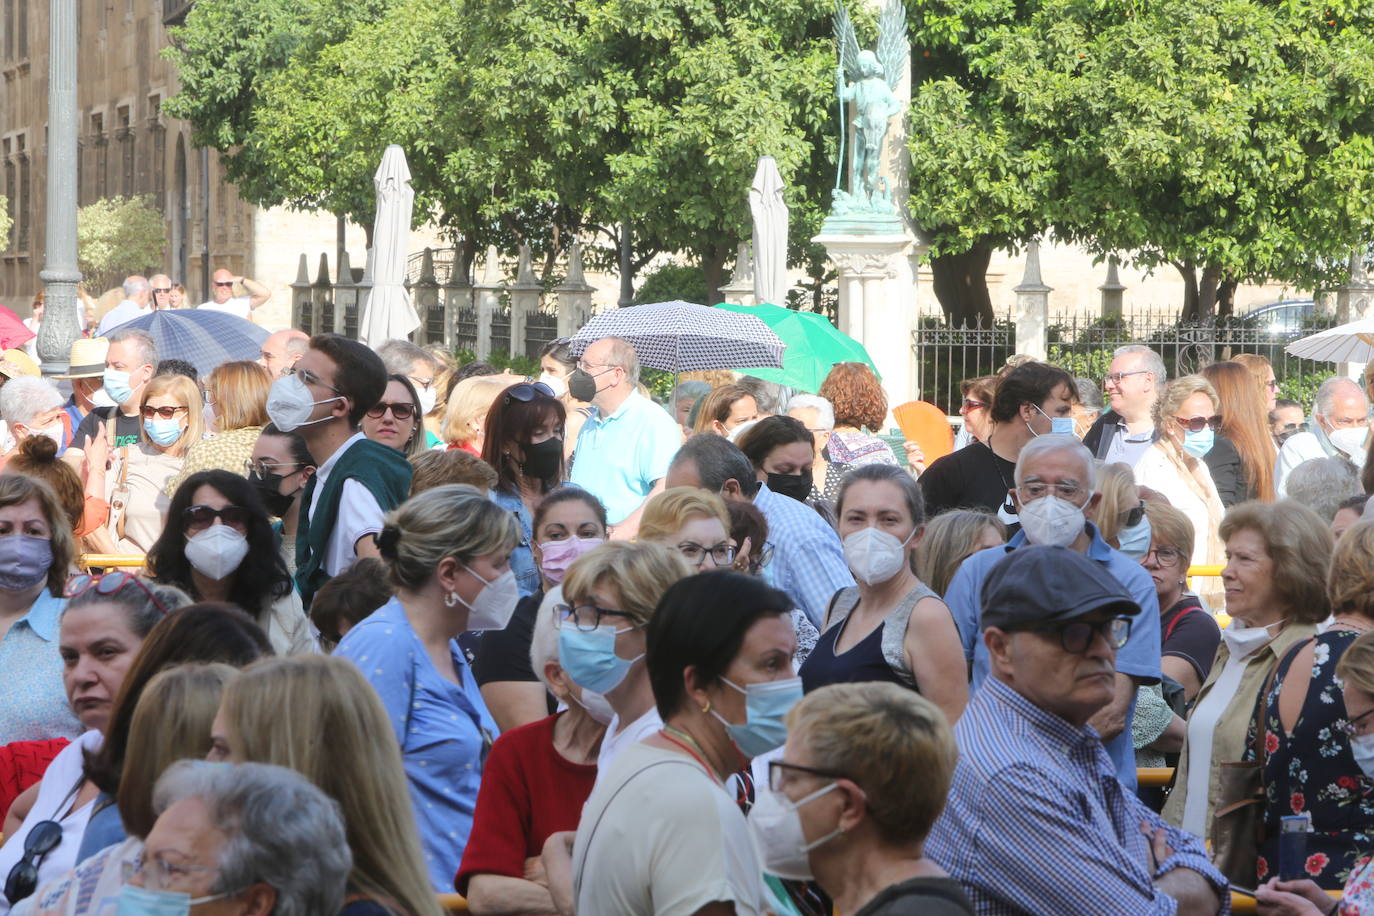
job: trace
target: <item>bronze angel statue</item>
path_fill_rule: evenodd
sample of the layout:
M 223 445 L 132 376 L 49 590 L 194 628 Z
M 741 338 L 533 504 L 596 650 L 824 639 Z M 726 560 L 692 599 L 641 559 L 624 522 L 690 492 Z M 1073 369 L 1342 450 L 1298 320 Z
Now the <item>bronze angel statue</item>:
M 891 118 L 903 112 L 903 105 L 893 94 L 907 66 L 906 14 L 903 0 L 886 0 L 880 15 L 877 51 L 860 50 L 852 23 L 841 0 L 837 0 L 833 24 L 840 60 L 836 73 L 836 89 L 840 106 L 841 134 L 840 159 L 833 205 L 833 213 L 864 213 L 887 214 L 895 212 L 887 180 L 879 175 L 883 146 Z M 850 187 L 847 192 L 842 187 L 845 168 L 844 146 L 851 123 L 855 130 L 850 160 Z M 853 102 L 853 119 L 846 118 L 846 108 Z

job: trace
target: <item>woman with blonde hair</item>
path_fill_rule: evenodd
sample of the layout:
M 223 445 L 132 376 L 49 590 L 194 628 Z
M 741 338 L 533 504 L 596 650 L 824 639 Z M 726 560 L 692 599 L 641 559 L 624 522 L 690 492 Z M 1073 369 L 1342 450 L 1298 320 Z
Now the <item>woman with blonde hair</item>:
M 127 837 L 81 861 L 74 870 L 42 887 L 11 912 L 48 916 L 75 916 L 103 911 L 119 894 L 128 870 L 135 868 L 156 817 L 153 808 L 153 789 L 161 773 L 178 760 L 204 758 L 211 748 L 211 730 L 226 685 L 238 675 L 238 669 L 223 663 L 189 663 L 168 668 L 155 675 L 142 690 L 129 727 L 129 747 L 115 799 Z
M 1243 366 L 1251 375 L 1266 410 L 1271 411 L 1275 409 L 1277 399 L 1278 385 L 1270 360 L 1265 356 L 1258 354 L 1243 353 L 1235 356 L 1230 360 Z
M 1134 473 L 1127 463 L 1114 462 L 1099 465 L 1097 472 L 1097 490 L 1102 495 L 1095 514 L 1095 521 L 1101 535 L 1109 544 L 1134 560 L 1143 560 L 1150 546 L 1150 524 L 1145 515 L 1144 501 L 1140 497 Z
M 1255 376 L 1244 366 L 1232 360 L 1212 364 L 1204 368 L 1201 373 L 1213 386 L 1217 395 L 1222 420 L 1214 448 L 1204 458 L 1217 481 L 1219 463 L 1233 455 L 1239 466 L 1238 485 L 1230 495 L 1218 483 L 1219 493 L 1227 506 L 1250 499 L 1272 500 L 1275 496 L 1274 475 L 1277 454 L 1270 428 L 1265 400 L 1254 384 Z
M 389 713 L 366 679 L 349 662 L 326 656 L 263 659 L 244 670 L 226 690 L 213 726 L 210 759 L 275 764 L 297 771 L 340 805 L 353 862 L 348 891 L 355 902 L 341 913 L 387 912 L 409 916 L 441 916 L 425 867 L 427 856 L 421 845 L 398 744 L 385 736 L 392 730 Z M 453 874 L 449 874 L 442 890 L 452 891 Z M 283 707 L 291 709 L 291 715 L 281 715 Z
M 110 450 L 108 436 L 96 436 L 88 441 L 85 450 L 87 465 L 86 495 L 107 501 L 111 507 L 108 523 L 88 538 L 97 552 L 119 554 L 144 554 L 160 536 L 170 499 L 165 489 L 169 481 L 183 469 L 190 447 L 201 440 L 204 430 L 201 393 L 195 382 L 183 375 L 161 375 L 153 377 L 143 389 L 140 405 L 143 423 L 139 442 Z
M 943 598 L 960 564 L 971 555 L 981 550 L 1002 545 L 1006 540 L 1006 527 L 994 514 L 980 510 L 950 510 L 934 517 L 928 522 L 925 533 L 918 546 L 915 557 L 916 574 L 918 578 Z
M 187 477 L 199 471 L 217 469 L 243 474 L 262 429 L 269 421 L 266 411 L 266 401 L 272 380 L 267 370 L 255 361 L 234 361 L 223 363 L 214 369 L 206 384 L 206 396 L 214 417 L 212 436 L 193 442 L 188 450 L 183 468 L 163 489 L 170 497 Z
M 503 390 L 518 380 L 507 374 L 468 377 L 457 383 L 449 396 L 443 424 L 443 436 L 449 449 L 462 449 L 480 458 L 482 453 L 485 435 L 485 420 L 492 405 Z
M 456 637 L 469 630 L 504 630 L 520 595 L 509 560 L 520 536 L 515 517 L 472 487 L 446 484 L 414 496 L 390 514 L 376 542 L 396 593 L 388 603 L 351 629 L 335 649 L 335 655 L 356 663 L 382 700 L 401 751 L 425 854 L 424 861 L 435 891 L 450 890 L 466 844 L 486 752 L 498 731 Z
M 729 516 L 723 500 L 717 495 L 695 487 L 676 487 L 664 491 L 649 500 L 643 513 L 638 534 L 640 540 L 656 543 L 678 552 L 696 571 L 729 567 L 733 562 L 737 545 L 731 541 Z

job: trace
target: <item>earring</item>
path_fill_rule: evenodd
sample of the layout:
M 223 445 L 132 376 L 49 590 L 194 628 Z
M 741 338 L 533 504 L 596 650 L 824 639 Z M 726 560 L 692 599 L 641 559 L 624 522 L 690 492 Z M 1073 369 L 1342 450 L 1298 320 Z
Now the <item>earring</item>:
M 444 600 L 445 606 L 449 608 L 454 607 L 458 600 L 458 596 L 456 592 L 451 591 L 446 593 Z
M 706 714 L 710 712 L 711 705 L 708 700 L 706 704 L 702 709 L 702 714 Z

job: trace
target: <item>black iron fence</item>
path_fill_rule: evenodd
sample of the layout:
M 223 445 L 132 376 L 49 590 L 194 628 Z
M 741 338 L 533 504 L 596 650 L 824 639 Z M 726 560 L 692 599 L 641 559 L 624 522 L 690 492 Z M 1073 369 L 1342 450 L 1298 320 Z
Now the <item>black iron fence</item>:
M 545 346 L 557 337 L 558 315 L 554 312 L 541 309 L 530 313 L 526 316 L 525 355 L 530 359 L 537 360 Z
M 491 326 L 491 348 L 493 352 L 499 352 L 510 353 L 511 323 L 511 313 L 508 305 L 497 309 L 492 313 Z
M 935 404 L 950 414 L 956 413 L 962 401 L 960 386 L 962 380 L 995 374 L 1014 352 L 1015 336 L 1014 325 L 1009 315 L 986 326 L 980 321 L 975 326 L 948 327 L 941 318 L 929 317 L 922 319 L 915 334 L 915 344 L 917 356 L 917 387 L 921 398 Z
M 467 350 L 475 352 L 478 340 L 478 327 L 477 310 L 475 305 L 457 308 L 456 313 L 453 341 L 454 348 L 458 350 Z

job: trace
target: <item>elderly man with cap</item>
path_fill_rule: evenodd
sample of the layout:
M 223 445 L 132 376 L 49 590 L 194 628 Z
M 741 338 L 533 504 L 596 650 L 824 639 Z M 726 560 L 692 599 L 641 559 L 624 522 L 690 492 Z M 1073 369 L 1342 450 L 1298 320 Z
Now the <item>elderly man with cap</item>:
M 1169 826 L 1115 778 L 1114 768 L 1089 720 L 1113 698 L 1117 649 L 1126 644 L 1134 624 L 1148 615 L 1112 577 L 1102 575 L 1093 560 L 1067 547 L 1029 546 L 1010 552 L 993 567 L 982 584 L 983 636 L 992 672 L 955 727 L 959 756 L 947 805 L 928 838 L 925 852 L 962 884 L 977 914 L 1066 914 L 1070 913 L 1215 914 L 1230 909 L 1226 879 L 1211 865 L 1200 839 Z

